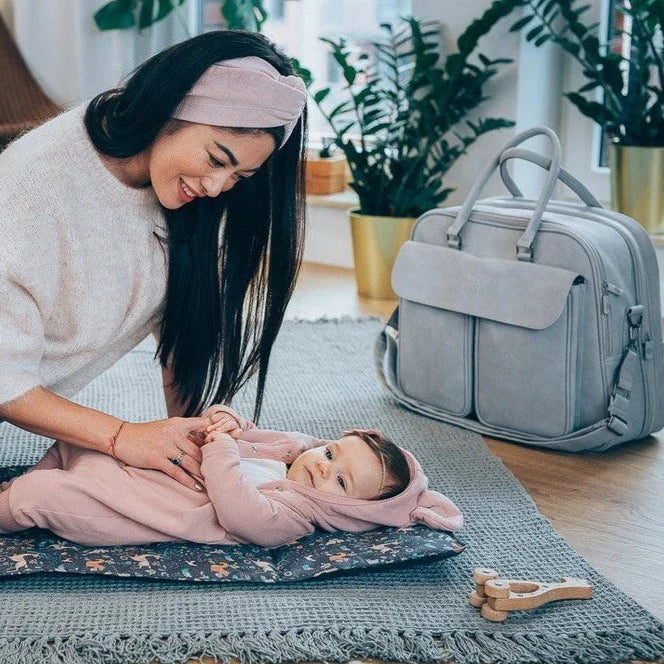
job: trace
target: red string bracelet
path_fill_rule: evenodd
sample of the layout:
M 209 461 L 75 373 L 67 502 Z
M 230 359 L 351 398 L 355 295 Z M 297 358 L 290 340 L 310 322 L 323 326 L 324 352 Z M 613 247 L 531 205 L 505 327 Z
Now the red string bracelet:
M 112 436 L 110 444 L 106 451 L 107 455 L 111 451 L 113 458 L 114 458 L 119 460 L 119 456 L 118 458 L 115 451 L 115 446 L 117 442 L 117 439 L 123 427 L 128 422 L 122 421 L 117 431 L 114 436 Z

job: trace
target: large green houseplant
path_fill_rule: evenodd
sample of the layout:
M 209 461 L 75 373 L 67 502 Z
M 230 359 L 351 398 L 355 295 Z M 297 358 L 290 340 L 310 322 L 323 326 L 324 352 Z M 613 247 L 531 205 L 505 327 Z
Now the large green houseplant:
M 525 15 L 512 26 L 512 30 L 525 30 L 527 40 L 539 46 L 548 41 L 556 43 L 581 66 L 586 82 L 576 91 L 568 92 L 566 96 L 582 114 L 590 118 L 604 129 L 611 141 L 609 148 L 612 176 L 612 206 L 640 221 L 650 232 L 661 232 L 664 228 L 664 86 L 664 47 L 662 41 L 662 31 L 664 27 L 664 0 L 631 0 L 627 3 L 615 0 L 612 7 L 624 20 L 615 22 L 613 16 L 609 17 L 609 25 L 625 24 L 612 30 L 615 43 L 599 33 L 599 22 L 584 22 L 583 15 L 590 8 L 581 0 L 520 0 Z
M 495 0 L 482 16 L 471 23 L 458 39 L 458 50 L 444 58 L 439 51 L 439 25 L 406 17 L 400 25 L 382 24 L 386 38 L 372 43 L 387 75 L 380 75 L 365 53 L 355 59 L 346 38 L 322 39 L 329 46 L 342 74 L 344 99 L 329 109 L 330 87 L 312 92 L 313 100 L 333 129 L 336 144 L 345 154 L 352 176 L 351 186 L 359 196 L 359 208 L 350 212 L 359 293 L 376 297 L 395 297 L 389 285 L 389 275 L 398 246 L 409 236 L 415 216 L 442 204 L 454 189 L 445 183 L 445 175 L 458 158 L 484 133 L 514 125 L 513 121 L 492 117 L 470 120 L 468 115 L 488 99 L 484 86 L 510 59 L 493 59 L 477 52 L 478 40 L 518 4 L 518 0 Z M 310 72 L 301 68 L 300 72 L 311 91 L 313 81 Z

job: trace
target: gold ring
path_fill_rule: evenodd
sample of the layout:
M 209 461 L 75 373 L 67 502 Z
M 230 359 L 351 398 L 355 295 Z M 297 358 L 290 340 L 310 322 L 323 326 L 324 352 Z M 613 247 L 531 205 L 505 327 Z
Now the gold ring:
M 185 451 L 182 451 L 180 455 L 169 460 L 175 465 L 178 466 L 180 465 L 182 460 L 185 455 Z

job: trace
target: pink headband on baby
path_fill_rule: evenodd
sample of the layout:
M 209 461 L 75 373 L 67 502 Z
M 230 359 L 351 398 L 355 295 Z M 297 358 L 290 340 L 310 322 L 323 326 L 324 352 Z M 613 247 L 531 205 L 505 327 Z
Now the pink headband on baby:
M 268 62 L 256 56 L 251 56 L 222 61 L 209 67 L 189 91 L 173 114 L 173 118 L 197 123 L 218 126 L 263 128 L 284 125 L 285 133 L 281 148 L 288 140 L 306 103 L 306 87 L 304 81 L 296 76 L 283 76 Z

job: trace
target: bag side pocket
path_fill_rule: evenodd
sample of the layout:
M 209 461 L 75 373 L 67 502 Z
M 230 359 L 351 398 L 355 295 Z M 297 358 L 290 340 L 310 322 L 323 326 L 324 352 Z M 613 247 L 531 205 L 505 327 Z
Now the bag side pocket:
M 398 372 L 399 388 L 409 396 L 458 416 L 466 416 L 472 411 L 472 386 L 474 320 L 471 316 L 402 299 L 400 303 L 400 318 Z
M 542 329 L 536 329 L 485 319 L 478 319 L 475 343 L 475 398 L 477 419 L 485 425 L 503 429 L 550 437 L 566 435 L 577 429 L 579 417 L 580 368 L 585 287 L 585 281 L 579 276 L 572 284 L 561 314 L 551 325 Z

